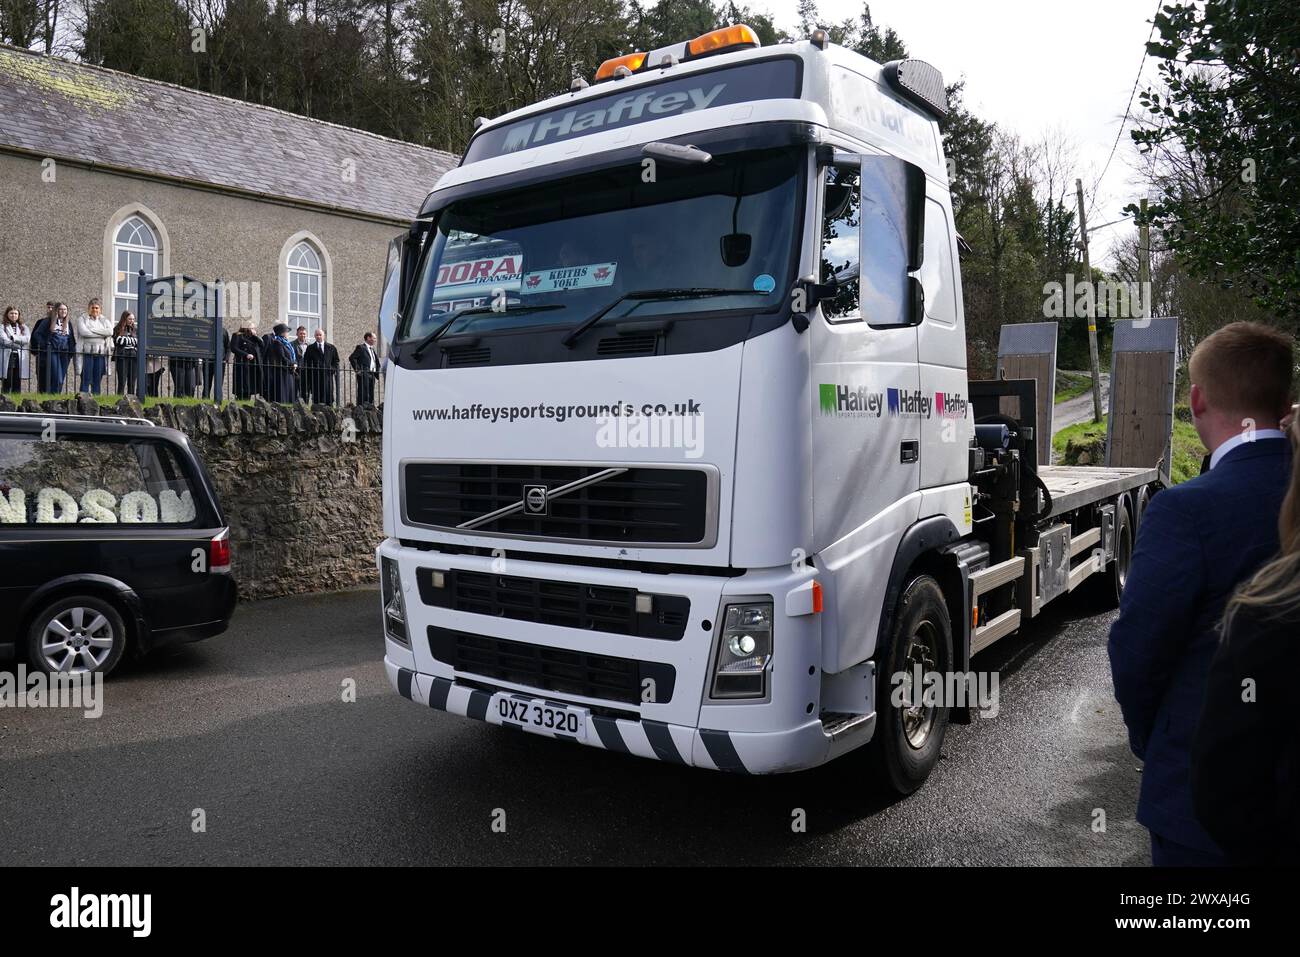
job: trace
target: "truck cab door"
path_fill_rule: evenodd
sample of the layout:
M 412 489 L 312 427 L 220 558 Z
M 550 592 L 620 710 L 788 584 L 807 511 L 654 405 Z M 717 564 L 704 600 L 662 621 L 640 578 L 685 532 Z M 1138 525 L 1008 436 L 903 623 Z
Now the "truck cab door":
M 914 507 L 920 485 L 922 426 L 933 407 L 919 388 L 918 323 L 924 306 L 916 300 L 919 285 L 913 276 L 921 255 L 912 247 L 923 229 L 919 221 L 924 205 L 924 177 L 919 169 L 894 157 L 836 153 L 832 163 L 821 170 L 818 307 L 810 319 L 813 403 L 813 452 L 814 526 L 819 547 L 836 541 L 891 509 Z

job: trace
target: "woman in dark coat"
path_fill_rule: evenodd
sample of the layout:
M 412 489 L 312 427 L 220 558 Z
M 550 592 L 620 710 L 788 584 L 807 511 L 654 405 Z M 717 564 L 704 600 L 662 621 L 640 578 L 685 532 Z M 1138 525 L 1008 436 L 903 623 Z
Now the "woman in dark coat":
M 273 328 L 274 335 L 264 341 L 266 350 L 265 365 L 266 378 L 263 384 L 265 389 L 267 400 L 276 402 L 293 402 L 295 395 L 293 376 L 293 371 L 296 366 L 296 354 L 293 346 L 287 337 L 289 327 L 283 323 L 278 323 Z
M 1297 451 L 1279 521 L 1281 552 L 1235 593 L 1225 612 L 1221 641 L 1208 675 L 1205 703 L 1192 752 L 1192 792 L 1197 817 L 1233 865 L 1295 866 L 1300 859 L 1300 736 L 1295 727 L 1294 678 L 1300 671 L 1300 455 Z M 1292 442 L 1300 447 L 1300 422 L 1291 425 Z
M 237 399 L 249 399 L 255 394 L 264 394 L 262 383 L 262 369 L 265 359 L 263 340 L 257 335 L 255 326 L 252 322 L 240 328 L 230 340 L 229 351 L 233 367 L 233 389 Z

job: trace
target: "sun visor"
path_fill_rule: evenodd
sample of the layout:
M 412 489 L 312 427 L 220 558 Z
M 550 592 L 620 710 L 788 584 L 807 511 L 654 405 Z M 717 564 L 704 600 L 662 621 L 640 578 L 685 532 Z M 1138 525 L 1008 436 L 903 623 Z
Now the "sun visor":
M 883 76 L 888 86 L 903 98 L 939 119 L 946 117 L 949 111 L 946 90 L 941 72 L 932 65 L 917 59 L 891 61 L 883 67 Z
M 507 174 L 463 183 L 429 194 L 419 213 L 420 220 L 434 215 L 451 203 L 463 198 L 522 187 L 643 161 L 641 142 L 618 149 L 539 167 L 530 166 Z M 804 122 L 782 121 L 723 127 L 665 139 L 661 142 L 698 146 L 716 158 L 724 158 L 729 154 L 745 151 L 812 144 L 820 141 L 821 135 L 816 125 Z

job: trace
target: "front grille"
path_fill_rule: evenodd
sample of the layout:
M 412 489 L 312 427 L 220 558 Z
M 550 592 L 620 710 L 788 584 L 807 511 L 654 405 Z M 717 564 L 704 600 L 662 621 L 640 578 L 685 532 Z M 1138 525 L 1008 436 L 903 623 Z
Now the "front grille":
M 443 587 L 433 587 L 433 569 L 418 568 L 417 581 L 422 601 L 427 605 L 464 612 L 565 627 L 640 637 L 675 640 L 683 636 L 689 612 L 689 599 L 684 596 L 651 595 L 651 610 L 645 614 L 636 612 L 637 589 L 519 577 L 456 569 L 442 572 Z
M 670 665 L 545 646 L 429 626 L 427 636 L 433 657 L 456 671 L 552 692 L 631 704 L 647 702 L 669 703 L 675 685 L 675 669 Z
M 574 540 L 655 544 L 703 544 L 708 530 L 708 476 L 703 470 L 634 467 L 557 497 L 552 494 L 562 486 L 617 466 L 434 462 L 411 462 L 404 465 L 404 497 L 407 519 L 413 523 L 451 529 L 522 501 L 525 485 L 545 485 L 551 494 L 547 514 L 527 514 L 518 510 L 465 531 Z

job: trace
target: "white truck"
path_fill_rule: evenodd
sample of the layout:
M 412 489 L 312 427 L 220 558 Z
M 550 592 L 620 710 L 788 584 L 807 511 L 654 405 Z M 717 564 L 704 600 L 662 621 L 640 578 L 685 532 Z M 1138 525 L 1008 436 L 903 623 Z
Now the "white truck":
M 827 42 L 825 34 L 765 49 L 745 25 L 603 63 L 593 83 L 478 125 L 459 167 L 440 178 L 407 235 L 393 242 L 381 318 L 391 357 L 384 398 L 384 542 L 378 547 L 387 676 L 399 694 L 434 709 L 644 757 L 742 773 L 807 769 L 868 744 L 888 783 L 903 794 L 918 788 L 937 761 L 948 722 L 969 720 L 970 704 L 919 694 L 922 676 L 970 676 L 972 656 L 1093 575 L 1111 603 L 1122 589 L 1140 510 L 1159 483 L 1156 469 L 1068 469 L 1037 462 L 1034 380 L 968 382 L 958 248 L 938 121 L 948 109 L 940 72 L 916 59 L 880 65 Z

